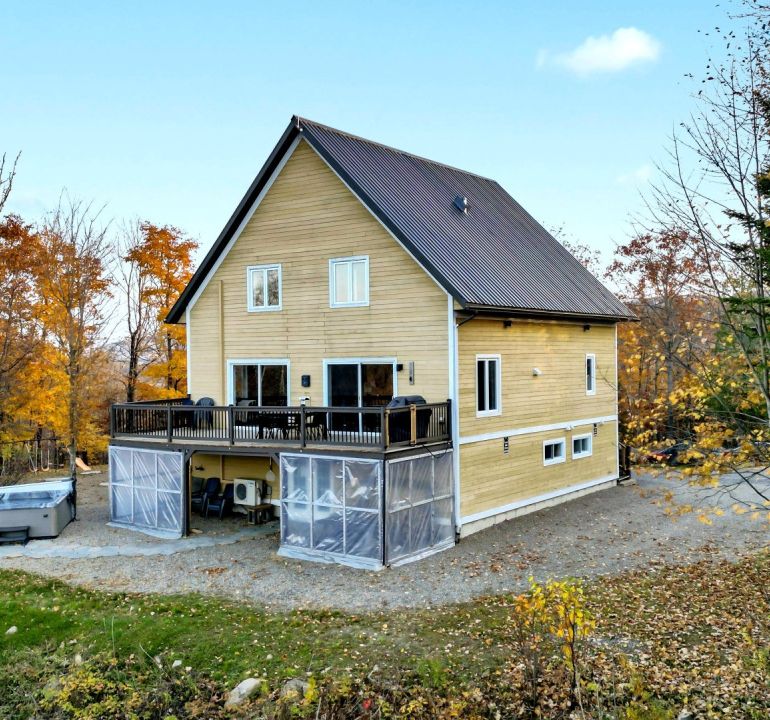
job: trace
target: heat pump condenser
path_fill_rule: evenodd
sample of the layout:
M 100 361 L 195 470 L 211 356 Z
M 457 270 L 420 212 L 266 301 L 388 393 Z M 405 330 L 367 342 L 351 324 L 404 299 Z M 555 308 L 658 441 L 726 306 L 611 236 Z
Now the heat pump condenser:
M 234 504 L 250 507 L 255 507 L 262 503 L 261 494 L 261 487 L 262 481 L 257 479 L 239 478 L 235 478 L 233 482 L 234 484 Z

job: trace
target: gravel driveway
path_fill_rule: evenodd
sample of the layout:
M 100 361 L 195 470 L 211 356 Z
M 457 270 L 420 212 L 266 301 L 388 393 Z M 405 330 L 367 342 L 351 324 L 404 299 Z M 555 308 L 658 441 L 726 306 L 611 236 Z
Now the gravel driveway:
M 73 583 L 113 591 L 176 593 L 192 591 L 250 601 L 266 608 L 328 607 L 356 611 L 400 606 L 421 607 L 467 600 L 477 596 L 521 589 L 531 574 L 540 579 L 569 576 L 589 577 L 669 562 L 686 563 L 709 557 L 733 558 L 768 546 L 768 525 L 730 511 L 707 527 L 692 514 L 674 520 L 665 514 L 660 501 L 665 490 L 674 490 L 678 501 L 700 505 L 712 503 L 711 492 L 692 489 L 674 481 L 642 475 L 637 486 L 620 486 L 499 525 L 466 538 L 453 548 L 423 561 L 375 573 L 336 566 L 289 560 L 277 556 L 277 526 L 259 528 L 259 535 L 243 537 L 243 522 L 195 521 L 201 532 L 193 538 L 207 537 L 208 545 L 179 543 L 179 551 L 169 554 L 131 554 L 133 545 L 146 551 L 159 540 L 135 532 L 108 527 L 105 476 L 87 476 L 78 481 L 80 522 L 72 523 L 55 542 L 65 546 L 122 546 L 125 552 L 119 556 L 70 559 L 61 557 L 0 556 L 0 568 L 20 568 Z M 729 507 L 733 500 L 723 499 L 723 507 Z

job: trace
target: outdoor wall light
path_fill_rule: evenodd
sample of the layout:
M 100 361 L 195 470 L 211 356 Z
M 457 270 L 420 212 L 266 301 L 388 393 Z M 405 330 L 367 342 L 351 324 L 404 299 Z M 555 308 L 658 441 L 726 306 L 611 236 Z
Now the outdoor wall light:
M 532 369 L 532 375 L 536 377 L 542 375 L 542 371 L 538 368 L 537 369 L 536 367 Z

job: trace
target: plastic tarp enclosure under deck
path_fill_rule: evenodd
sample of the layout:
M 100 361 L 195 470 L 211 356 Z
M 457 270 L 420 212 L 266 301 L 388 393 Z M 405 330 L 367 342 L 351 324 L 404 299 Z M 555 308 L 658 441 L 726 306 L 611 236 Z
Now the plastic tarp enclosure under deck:
M 421 558 L 452 546 L 455 542 L 454 508 L 453 461 L 452 451 L 440 452 L 387 461 L 386 485 L 385 542 L 385 557 L 387 565 L 397 565 Z
M 382 460 L 373 460 L 291 454 L 283 453 L 281 457 L 281 555 L 295 558 L 339 563 L 362 568 L 378 568 L 382 566 L 382 503 L 381 496 L 383 464 Z
M 110 492 L 110 518 L 111 524 L 138 530 L 153 535 L 171 538 L 181 537 L 184 531 L 184 483 L 185 465 L 182 452 L 137 449 L 111 446 L 109 450 Z
M 282 453 L 281 458 L 281 555 L 301 559 L 341 563 L 349 566 L 370 569 L 415 560 L 453 545 L 455 538 L 452 451 L 421 455 L 390 461 Z

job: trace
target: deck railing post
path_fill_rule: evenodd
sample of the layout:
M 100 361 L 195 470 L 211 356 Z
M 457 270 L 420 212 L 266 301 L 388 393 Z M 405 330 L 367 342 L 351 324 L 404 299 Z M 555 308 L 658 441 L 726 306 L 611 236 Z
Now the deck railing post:
M 303 403 L 300 407 L 300 426 L 299 431 L 301 447 L 304 448 L 306 447 L 306 409 Z
M 172 413 L 171 404 L 167 404 L 166 409 L 167 435 L 168 443 L 172 442 L 173 436 L 173 432 Z
M 228 407 L 228 430 L 229 444 L 234 446 L 235 438 L 234 408 L 234 407 L 231 403 Z
M 445 413 L 446 411 L 446 428 L 448 439 L 451 440 L 453 436 L 452 431 L 452 400 L 447 398 Z
M 416 445 L 417 441 L 417 408 L 415 404 L 411 404 L 409 407 L 410 411 L 410 445 Z
M 109 414 L 109 431 L 110 437 L 115 438 L 115 406 L 111 404 Z
M 383 406 L 380 410 L 381 416 L 381 432 L 382 446 L 383 450 L 387 449 L 389 445 L 389 418 L 390 412 L 389 408 Z

